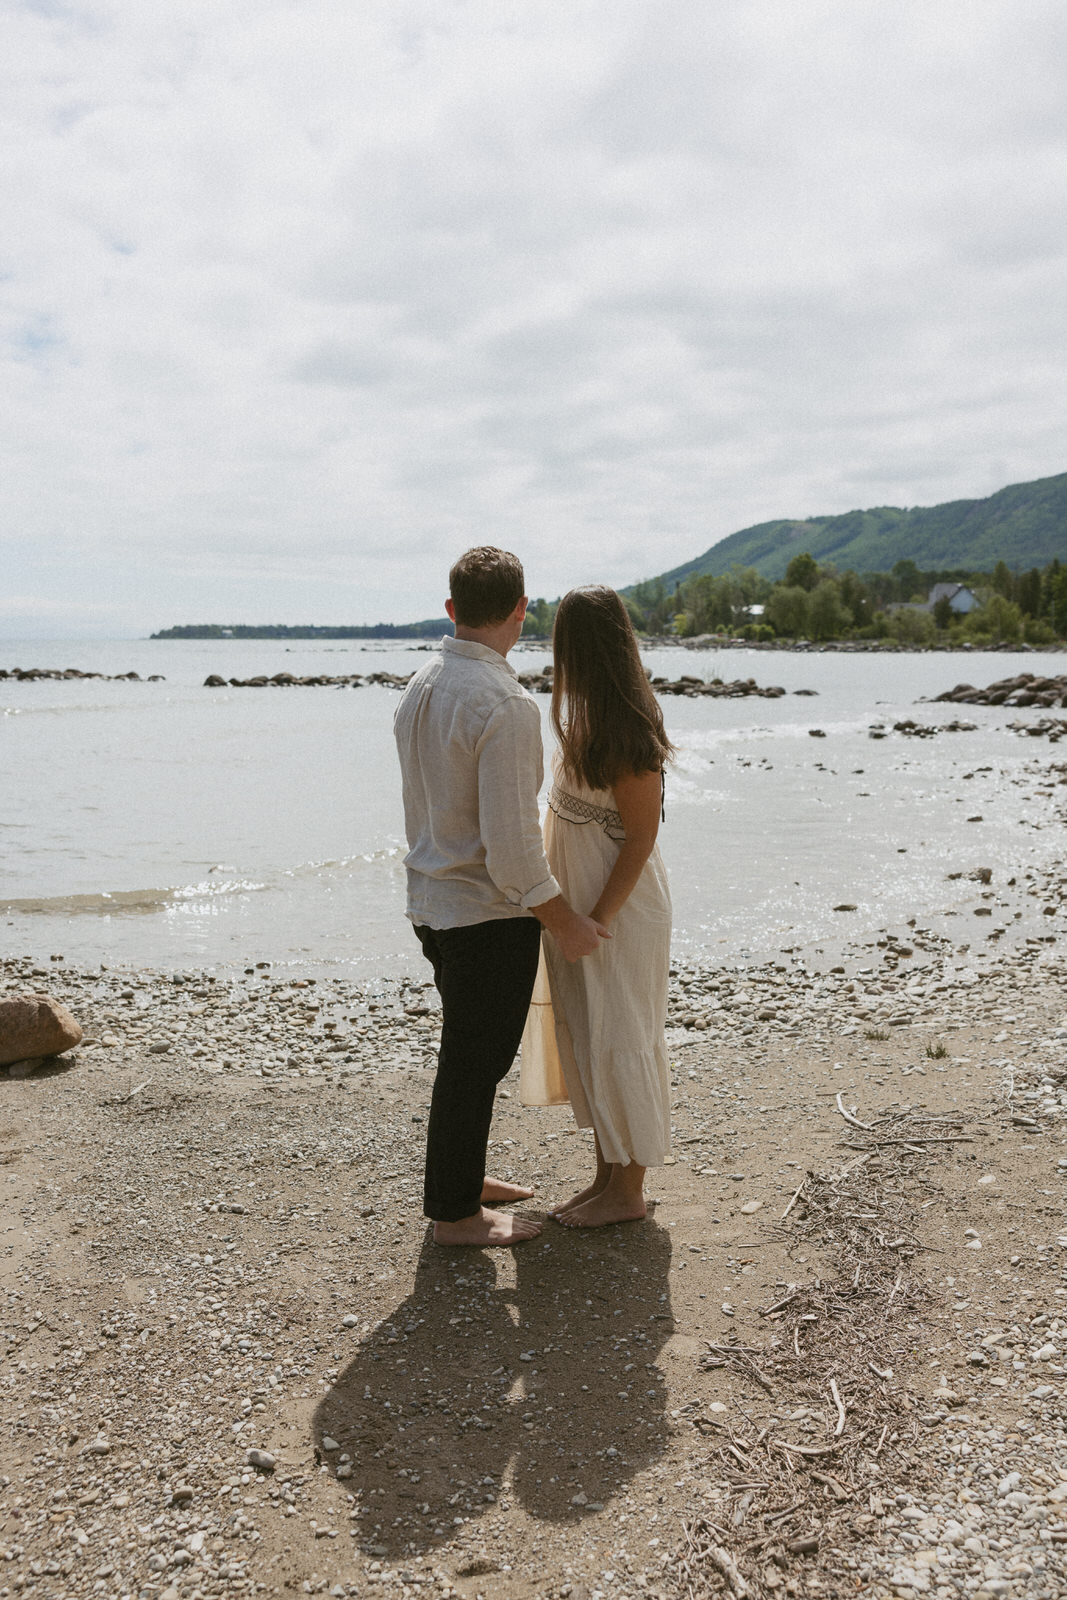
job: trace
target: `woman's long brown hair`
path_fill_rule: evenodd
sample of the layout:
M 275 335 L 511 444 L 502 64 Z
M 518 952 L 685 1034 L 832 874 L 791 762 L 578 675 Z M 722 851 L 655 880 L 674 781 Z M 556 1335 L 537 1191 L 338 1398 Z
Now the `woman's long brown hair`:
M 622 599 L 614 590 L 600 585 L 571 590 L 558 604 L 553 633 L 554 671 L 551 712 L 553 725 L 560 741 L 564 768 L 569 775 L 591 789 L 610 788 L 622 776 L 662 770 L 674 751 L 666 736 L 660 708 L 641 661 L 634 630 Z

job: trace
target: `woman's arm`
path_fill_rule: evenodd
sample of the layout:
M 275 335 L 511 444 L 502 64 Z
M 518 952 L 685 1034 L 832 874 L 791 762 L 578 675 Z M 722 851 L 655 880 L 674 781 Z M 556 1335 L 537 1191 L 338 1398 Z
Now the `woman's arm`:
M 626 836 L 620 847 L 618 856 L 596 904 L 589 914 L 594 921 L 609 926 L 630 895 L 655 845 L 661 816 L 662 777 L 659 771 L 631 774 L 616 780 L 613 792 Z

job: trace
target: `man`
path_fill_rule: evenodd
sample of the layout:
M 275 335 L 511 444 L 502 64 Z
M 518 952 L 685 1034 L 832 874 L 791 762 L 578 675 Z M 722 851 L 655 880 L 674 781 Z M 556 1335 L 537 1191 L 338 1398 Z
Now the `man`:
M 407 908 L 442 999 L 442 1036 L 428 1128 L 424 1204 L 438 1244 L 511 1246 L 539 1234 L 541 1225 L 491 1209 L 492 1205 L 530 1197 L 532 1190 L 485 1179 L 486 1152 L 496 1086 L 509 1070 L 520 1041 L 537 970 L 541 925 L 550 928 L 566 960 L 577 960 L 595 949 L 608 930 L 572 909 L 562 896 L 544 855 L 536 801 L 543 774 L 539 711 L 505 658 L 520 636 L 527 606 L 522 566 L 513 554 L 481 546 L 463 554 L 451 569 L 448 615 L 455 624 L 455 638 L 442 639 L 441 655 L 414 675 L 396 711 L 394 729 L 401 763 L 407 839 Z

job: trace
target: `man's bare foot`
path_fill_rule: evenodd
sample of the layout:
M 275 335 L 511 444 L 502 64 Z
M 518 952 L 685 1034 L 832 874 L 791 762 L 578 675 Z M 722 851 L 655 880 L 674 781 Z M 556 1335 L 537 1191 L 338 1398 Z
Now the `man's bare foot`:
M 483 1184 L 481 1199 L 482 1204 L 505 1204 L 531 1198 L 535 1192 L 533 1188 L 515 1185 L 499 1180 L 487 1178 Z
M 438 1221 L 434 1223 L 434 1242 L 440 1245 L 486 1247 L 500 1246 L 505 1247 L 516 1245 L 538 1236 L 543 1229 L 540 1223 L 488 1209 L 483 1206 L 473 1216 L 455 1221 Z
M 555 1213 L 555 1220 L 564 1226 L 575 1228 L 594 1228 L 619 1223 L 641 1220 L 646 1216 L 646 1206 L 642 1195 L 634 1198 L 618 1197 L 605 1190 L 589 1199 L 585 1203 L 563 1213 Z
M 598 1194 L 602 1193 L 608 1182 L 608 1174 L 602 1178 L 598 1178 L 566 1202 L 561 1204 L 553 1209 L 549 1215 L 559 1221 L 565 1215 L 581 1206 Z

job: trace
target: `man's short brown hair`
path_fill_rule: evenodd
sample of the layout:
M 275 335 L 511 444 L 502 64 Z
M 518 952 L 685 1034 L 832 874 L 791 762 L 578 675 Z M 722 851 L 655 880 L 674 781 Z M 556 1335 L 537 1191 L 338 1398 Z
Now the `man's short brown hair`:
M 502 622 L 513 612 L 525 593 L 525 583 L 522 564 L 514 554 L 492 546 L 468 549 L 452 566 L 449 576 L 450 593 L 457 623 L 472 628 L 479 628 Z

